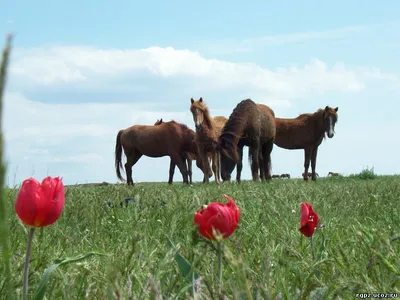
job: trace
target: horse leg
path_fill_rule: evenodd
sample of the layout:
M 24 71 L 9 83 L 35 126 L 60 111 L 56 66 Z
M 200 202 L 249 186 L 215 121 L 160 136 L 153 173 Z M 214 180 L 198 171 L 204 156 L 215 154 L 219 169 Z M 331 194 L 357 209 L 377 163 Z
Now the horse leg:
M 204 183 L 209 183 L 209 174 L 212 173 L 208 159 L 207 153 L 203 149 L 199 147 L 199 155 L 202 162 L 204 177 Z
M 306 148 L 304 151 L 305 156 L 304 159 L 304 168 L 303 179 L 307 181 L 308 179 L 308 172 L 311 156 L 312 152 L 312 148 Z
M 263 159 L 264 175 L 266 180 L 270 180 L 272 179 L 271 172 L 271 155 L 273 148 L 274 142 L 273 140 L 269 140 L 264 146 L 265 150 L 264 148 L 263 155 L 264 155 Z
M 174 170 L 176 165 L 175 164 L 172 159 L 172 157 L 170 161 L 169 177 L 168 184 L 172 184 L 173 182 Z
M 132 177 L 132 168 L 141 157 L 142 155 L 141 153 L 135 150 L 133 150 L 127 158 L 127 162 L 125 164 L 125 170 L 127 177 L 127 184 L 130 185 L 134 185 Z
M 243 151 L 244 145 L 238 145 L 238 149 L 237 147 L 239 159 L 236 166 L 236 179 L 237 183 L 240 183 L 241 181 L 241 174 L 243 167 Z
M 219 157 L 217 151 L 214 150 L 212 153 L 212 168 L 214 175 L 215 179 L 215 183 L 218 184 L 219 184 L 219 172 L 218 159 Z
M 183 178 L 183 183 L 186 184 L 184 183 L 188 184 L 188 173 L 186 164 L 180 154 L 175 153 L 170 155 L 171 157 L 171 161 L 173 161 L 178 167 L 179 168 Z
M 251 151 L 252 159 L 251 168 L 253 181 L 259 181 L 259 173 L 258 175 L 259 169 L 259 155 L 260 147 L 258 142 L 255 142 L 253 146 L 251 147 L 250 147 L 249 151 Z
M 189 181 L 191 185 L 192 183 L 192 160 L 189 158 L 185 159 L 187 160 L 187 165 L 188 171 Z
M 263 156 L 263 152 L 261 151 L 262 147 L 260 148 L 259 159 L 259 174 L 261 181 L 265 181 L 266 177 L 265 178 L 266 174 L 265 168 L 264 166 L 265 160 Z
M 315 181 L 316 181 L 316 176 L 317 178 L 316 174 L 315 169 L 316 171 L 316 161 L 318 150 L 318 146 L 316 147 L 312 150 L 311 159 L 312 176 L 312 180 Z

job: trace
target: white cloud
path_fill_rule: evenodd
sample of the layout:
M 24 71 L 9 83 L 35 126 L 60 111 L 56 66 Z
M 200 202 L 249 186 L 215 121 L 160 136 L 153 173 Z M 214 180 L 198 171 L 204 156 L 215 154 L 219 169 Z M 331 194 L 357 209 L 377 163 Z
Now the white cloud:
M 99 163 L 103 161 L 103 157 L 100 155 L 96 153 L 85 153 L 85 154 L 69 156 L 61 157 L 58 156 L 47 159 L 48 162 L 72 162 L 81 163 L 94 162 Z
M 37 88 L 63 84 L 73 85 L 79 87 L 104 88 L 104 81 L 112 88 L 112 81 L 117 78 L 140 74 L 164 78 L 174 78 L 179 79 L 185 77 L 194 87 L 200 85 L 203 91 L 222 90 L 237 88 L 261 93 L 272 98 L 289 99 L 303 97 L 313 93 L 322 93 L 331 91 L 352 92 L 357 92 L 365 88 L 365 74 L 374 74 L 375 70 L 363 69 L 350 69 L 339 63 L 329 66 L 321 60 L 315 58 L 303 67 L 279 68 L 275 70 L 261 67 L 253 63 L 234 63 L 227 61 L 205 58 L 198 53 L 187 50 L 177 50 L 170 47 L 166 48 L 154 47 L 137 50 L 99 49 L 87 47 L 78 47 L 56 46 L 58 47 L 17 50 L 13 56 L 10 72 L 14 83 L 23 88 L 30 84 Z M 130 82 L 135 86 L 135 77 Z
M 162 117 L 166 120 L 174 118 L 178 121 L 191 121 L 189 112 L 172 112 L 152 111 L 146 110 L 145 104 L 140 106 L 127 103 L 101 103 L 63 104 L 50 104 L 33 101 L 28 99 L 20 93 L 7 93 L 5 96 L 5 135 L 8 140 L 14 140 L 18 141 L 24 138 L 55 140 L 60 140 L 71 137 L 100 137 L 115 133 L 119 130 L 130 126 L 134 124 L 153 124 L 158 119 Z M 18 119 L 14 117 L 19 115 Z
M 357 26 L 352 26 L 328 30 L 320 31 L 296 32 L 298 33 L 281 34 L 265 36 L 255 37 L 244 39 L 224 39 L 220 41 L 210 40 L 198 43 L 197 47 L 203 48 L 202 45 L 207 45 L 208 52 L 212 52 L 214 54 L 222 54 L 238 52 L 248 52 L 266 47 L 283 45 L 309 41 L 314 40 L 324 40 L 345 38 L 355 34 L 361 32 L 370 27 L 370 25 L 361 25 Z
M 289 33 L 282 33 L 274 35 L 262 36 L 240 39 L 205 40 L 201 41 L 195 43 L 195 49 L 201 49 L 201 53 L 207 53 L 217 55 L 232 53 L 250 52 L 268 47 L 287 45 L 299 43 L 306 43 L 311 41 L 324 40 L 335 40 L 348 38 L 374 29 L 379 29 L 384 30 L 385 27 L 398 27 L 400 23 L 397 21 L 374 24 L 368 24 L 349 26 L 338 28 L 319 31 L 312 31 Z

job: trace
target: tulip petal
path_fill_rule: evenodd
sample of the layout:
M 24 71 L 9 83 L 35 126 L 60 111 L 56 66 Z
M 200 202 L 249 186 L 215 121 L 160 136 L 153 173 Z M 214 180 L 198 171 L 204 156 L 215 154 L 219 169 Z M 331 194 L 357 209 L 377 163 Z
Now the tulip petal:
M 308 222 L 309 218 L 309 211 L 310 207 L 309 203 L 305 202 L 307 203 L 301 203 L 301 209 L 300 226 L 302 227 Z
M 15 210 L 18 216 L 24 224 L 32 226 L 33 224 L 38 210 L 37 205 L 38 199 L 40 199 L 40 183 L 35 179 L 31 177 L 31 178 L 24 180 L 21 186 L 21 188 L 17 196 L 14 206 L 15 206 Z

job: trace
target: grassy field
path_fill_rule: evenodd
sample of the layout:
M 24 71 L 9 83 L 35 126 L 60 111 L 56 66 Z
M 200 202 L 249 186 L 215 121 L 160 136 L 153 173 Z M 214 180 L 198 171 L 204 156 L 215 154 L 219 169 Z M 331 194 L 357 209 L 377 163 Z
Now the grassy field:
M 132 188 L 121 185 L 90 187 L 67 187 L 64 213 L 54 225 L 36 231 L 33 245 L 29 280 L 31 296 L 40 283 L 44 270 L 60 258 L 69 257 L 93 251 L 103 252 L 108 256 L 93 256 L 74 264 L 59 267 L 51 276 L 46 293 L 47 299 L 150 299 L 218 299 L 217 278 L 217 264 L 215 244 L 205 241 L 194 231 L 193 218 L 196 209 L 211 201 L 226 202 L 223 193 L 232 196 L 241 210 L 241 218 L 237 231 L 224 242 L 223 278 L 222 294 L 229 299 L 354 299 L 357 293 L 378 292 L 400 293 L 400 176 L 371 176 L 365 175 L 337 178 L 321 178 L 316 182 L 304 182 L 300 179 L 278 179 L 268 183 L 216 184 L 185 186 L 178 182 L 170 186 L 166 183 L 138 184 Z M 14 213 L 13 206 L 17 190 L 8 190 L 5 194 L 9 209 L 9 215 L 12 279 L 12 290 L 20 294 L 22 287 L 22 275 L 27 236 L 27 228 L 21 224 Z M 314 239 L 316 259 L 312 259 L 309 239 L 299 233 L 300 202 L 308 201 L 319 215 L 323 228 L 315 232 Z M 192 274 L 184 278 L 176 252 L 186 259 L 200 279 L 194 280 Z M 136 202 L 120 207 L 125 197 L 135 197 Z M 5 276 L 0 276 L 0 288 L 4 289 Z M 0 264 L 0 274 L 4 274 L 3 264 Z M 116 206 L 110 207 L 105 204 L 106 200 Z

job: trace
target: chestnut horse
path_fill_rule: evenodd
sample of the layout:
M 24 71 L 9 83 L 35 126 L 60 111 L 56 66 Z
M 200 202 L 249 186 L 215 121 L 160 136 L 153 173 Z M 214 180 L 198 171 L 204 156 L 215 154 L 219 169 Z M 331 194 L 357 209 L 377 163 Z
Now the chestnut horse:
M 127 177 L 127 185 L 134 185 L 132 178 L 132 168 L 143 155 L 155 158 L 157 157 L 170 156 L 172 162 L 180 169 L 184 183 L 188 183 L 188 173 L 186 165 L 183 160 L 182 156 L 185 151 L 197 155 L 197 146 L 195 140 L 195 136 L 190 128 L 183 124 L 178 123 L 174 121 L 170 121 L 157 126 L 141 125 L 135 125 L 119 131 L 116 138 L 115 155 L 115 167 L 117 176 L 122 182 L 124 180 L 121 175 L 120 169 L 122 168 L 121 158 L 123 149 L 127 159 L 125 166 L 125 170 Z
M 331 176 L 329 175 L 334 176 L 339 176 L 339 173 L 333 172 L 329 172 L 327 176 Z
M 312 176 L 312 180 L 316 180 L 317 176 L 315 171 L 318 148 L 325 136 L 325 132 L 330 139 L 334 136 L 334 132 L 335 125 L 338 119 L 338 107 L 332 108 L 326 105 L 325 109 L 320 109 L 314 113 L 308 113 L 299 115 L 297 118 L 276 118 L 276 128 L 275 145 L 282 148 L 291 150 L 298 149 L 304 149 L 305 156 L 304 165 L 303 179 L 308 181 L 308 172 L 310 161 L 311 159 Z
M 190 184 L 192 184 L 192 161 L 196 159 L 196 166 L 203 172 L 202 164 L 200 159 L 197 159 L 195 154 L 189 152 L 185 152 L 182 157 L 183 157 L 184 162 L 186 162 L 188 171 L 188 175 Z M 171 159 L 170 164 L 169 175 L 169 179 L 167 183 L 172 184 L 174 175 L 175 165 L 172 159 Z M 164 123 L 161 117 L 161 119 L 156 121 L 154 125 L 156 126 Z M 192 129 L 191 131 L 194 137 L 195 133 Z M 210 173 L 208 177 L 212 177 L 212 173 Z M 205 181 L 204 177 L 203 179 L 203 183 Z
M 220 154 L 221 176 L 223 180 L 230 180 L 231 174 L 236 164 L 238 164 L 238 173 L 239 171 L 239 163 L 242 164 L 243 146 L 249 146 L 249 159 L 251 166 L 253 180 L 257 181 L 261 178 L 262 181 L 271 179 L 271 153 L 273 148 L 275 133 L 275 116 L 273 110 L 266 105 L 254 103 L 251 99 L 246 99 L 237 104 L 221 132 L 217 148 Z M 238 182 L 240 182 L 240 174 L 237 175 Z M 257 174 L 260 169 L 260 176 Z
M 197 142 L 199 156 L 202 162 L 205 181 L 207 183 L 209 182 L 209 178 L 205 175 L 211 173 L 210 165 L 208 161 L 208 155 L 211 154 L 212 170 L 214 173 L 216 183 L 218 184 L 220 179 L 219 164 L 219 157 L 216 148 L 221 131 L 227 120 L 224 116 L 217 116 L 213 118 L 210 116 L 208 108 L 204 102 L 201 96 L 200 99 L 196 101 L 191 97 L 191 103 L 190 110 L 192 114 L 196 129 L 196 144 Z

